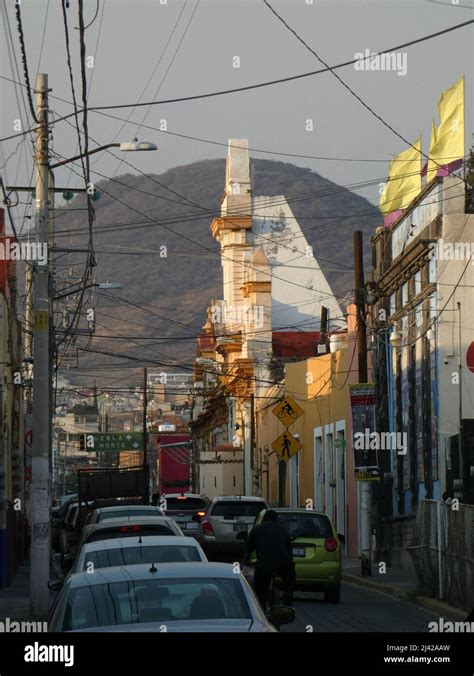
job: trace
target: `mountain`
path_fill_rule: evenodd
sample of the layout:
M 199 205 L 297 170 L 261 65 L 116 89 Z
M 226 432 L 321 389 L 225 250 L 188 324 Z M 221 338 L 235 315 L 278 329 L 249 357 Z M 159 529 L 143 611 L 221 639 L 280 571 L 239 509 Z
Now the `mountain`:
M 96 184 L 102 196 L 95 202 L 94 245 L 97 259 L 96 280 L 122 284 L 121 291 L 96 291 L 96 334 L 88 355 L 81 356 L 80 366 L 91 368 L 99 382 L 104 372 L 111 376 L 109 364 L 119 364 L 115 358 L 94 352 L 114 352 L 135 356 L 140 360 L 113 370 L 113 376 L 142 365 L 140 361 L 144 354 L 156 370 L 190 368 L 195 352 L 194 336 L 202 329 L 211 300 L 222 298 L 222 277 L 219 246 L 210 233 L 210 223 L 219 213 L 225 177 L 225 160 L 217 159 L 197 162 L 171 169 L 160 175 L 124 175 Z M 379 211 L 365 199 L 307 169 L 287 163 L 256 159 L 252 164 L 254 195 L 285 195 L 334 292 L 342 299 L 353 287 L 352 231 L 359 229 L 363 231 L 366 270 L 370 270 L 371 253 L 369 240 L 380 223 Z M 83 197 L 76 197 L 56 219 L 56 232 L 64 233 L 56 240 L 59 246 L 77 247 L 86 243 L 87 223 Z M 76 263 L 74 270 L 80 272 L 84 254 L 75 254 L 61 261 L 63 266 Z M 74 357 L 68 377 L 81 372 L 73 370 Z

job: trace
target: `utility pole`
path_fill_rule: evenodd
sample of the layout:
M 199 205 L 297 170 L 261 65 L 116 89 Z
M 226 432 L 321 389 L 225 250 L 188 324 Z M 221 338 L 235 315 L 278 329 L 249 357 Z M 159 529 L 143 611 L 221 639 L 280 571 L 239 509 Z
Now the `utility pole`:
M 49 255 L 45 263 L 36 260 L 34 270 L 33 321 L 33 344 L 34 350 L 33 373 L 33 411 L 31 507 L 31 565 L 30 610 L 33 617 L 46 616 L 49 606 L 49 591 L 47 585 L 49 578 L 50 546 L 50 484 L 49 480 L 50 462 L 50 418 L 51 414 L 50 397 L 51 393 L 50 380 L 50 318 Z M 48 246 L 49 207 L 48 203 L 49 193 L 48 106 L 48 79 L 46 74 L 38 73 L 36 80 L 36 112 L 39 123 L 36 132 L 35 155 L 35 228 L 36 240 L 39 245 Z
M 147 389 L 147 369 L 145 366 L 144 371 L 144 387 L 143 410 L 143 467 L 145 475 L 145 504 L 149 504 L 149 479 L 148 470 L 149 472 L 148 464 L 147 441 L 147 408 L 148 404 Z
M 252 479 L 251 494 L 254 495 L 255 493 L 255 482 L 254 480 L 256 475 L 255 470 L 255 460 L 254 456 L 255 450 L 256 433 L 255 426 L 255 400 L 254 393 L 251 393 L 250 398 L 250 475 Z
M 366 317 L 365 311 L 363 254 L 362 237 L 362 231 L 354 231 L 353 236 L 355 284 L 355 291 L 357 310 L 357 342 L 358 364 L 358 379 L 360 383 L 368 383 L 367 354 Z M 369 482 L 361 481 L 359 491 L 360 501 L 359 505 L 360 513 L 360 545 L 361 575 L 371 575 L 371 488 Z M 366 449 L 367 454 L 369 449 Z
M 459 470 L 460 486 L 461 500 L 465 500 L 467 495 L 464 472 L 463 436 L 463 407 L 462 386 L 463 382 L 462 377 L 462 337 L 461 314 L 461 302 L 457 301 L 458 315 L 458 344 L 459 394 L 459 428 L 458 437 L 459 459 Z

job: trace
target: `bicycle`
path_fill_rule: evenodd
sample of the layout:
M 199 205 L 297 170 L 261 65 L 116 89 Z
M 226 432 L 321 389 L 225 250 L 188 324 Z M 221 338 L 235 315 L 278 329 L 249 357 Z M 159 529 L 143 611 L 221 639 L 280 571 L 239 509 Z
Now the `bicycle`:
M 287 414 L 288 415 L 293 419 L 297 419 L 297 413 L 292 409 L 290 410 L 283 408 L 278 412 L 278 417 L 280 420 L 284 420 Z

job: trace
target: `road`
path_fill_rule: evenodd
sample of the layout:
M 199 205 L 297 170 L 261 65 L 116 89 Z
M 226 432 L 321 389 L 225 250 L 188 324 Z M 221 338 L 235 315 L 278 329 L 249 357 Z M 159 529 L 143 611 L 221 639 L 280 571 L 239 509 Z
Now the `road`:
M 303 592 L 296 592 L 294 602 L 296 613 L 296 619 L 294 623 L 280 627 L 282 632 L 375 632 L 379 631 L 398 632 L 427 632 L 430 621 L 439 619 L 439 615 L 410 603 L 369 589 L 348 584 L 343 584 L 341 594 L 341 604 L 335 604 L 324 603 L 322 594 Z

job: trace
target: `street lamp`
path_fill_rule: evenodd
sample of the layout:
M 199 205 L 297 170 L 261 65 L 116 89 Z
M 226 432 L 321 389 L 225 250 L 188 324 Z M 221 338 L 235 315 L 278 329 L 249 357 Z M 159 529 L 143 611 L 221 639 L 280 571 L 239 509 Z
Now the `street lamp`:
M 113 147 L 118 148 L 124 152 L 151 151 L 157 150 L 157 146 L 155 144 L 148 142 L 139 142 L 136 136 L 132 141 L 124 142 L 115 142 L 106 144 L 98 147 L 85 153 L 80 154 L 71 158 L 66 159 L 54 164 L 50 165 L 50 169 L 54 169 L 58 167 L 82 158 Z
M 122 285 L 119 283 L 107 282 L 101 283 L 92 283 L 87 285 L 83 287 L 79 287 L 58 295 L 53 298 L 55 301 L 74 294 L 86 289 L 95 287 L 101 289 L 107 290 L 118 289 L 123 289 Z
M 32 319 L 34 352 L 33 373 L 32 475 L 30 496 L 31 506 L 31 564 L 30 612 L 33 617 L 46 615 L 49 607 L 49 594 L 48 587 L 50 556 L 50 514 L 51 506 L 50 483 L 51 435 L 50 431 L 52 391 L 50 336 L 52 299 L 50 293 L 51 272 L 48 259 L 36 264 L 33 269 L 33 315 Z M 140 142 L 136 139 L 125 143 L 111 143 L 50 165 L 49 128 L 48 77 L 46 73 L 37 73 L 35 85 L 36 109 L 37 120 L 34 163 L 35 167 L 35 230 L 36 242 L 40 245 L 48 245 L 50 220 L 53 206 L 51 197 L 56 190 L 53 179 L 53 169 L 111 147 L 117 147 L 123 151 L 146 151 L 158 149 L 154 144 Z M 70 291 L 58 297 L 64 297 L 75 292 Z M 88 192 L 87 186 L 79 192 Z

